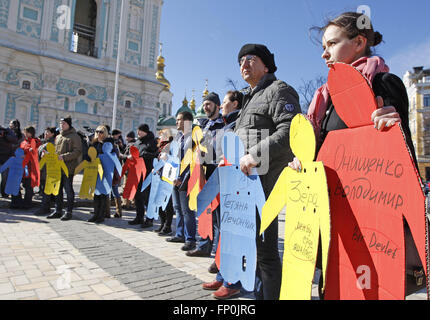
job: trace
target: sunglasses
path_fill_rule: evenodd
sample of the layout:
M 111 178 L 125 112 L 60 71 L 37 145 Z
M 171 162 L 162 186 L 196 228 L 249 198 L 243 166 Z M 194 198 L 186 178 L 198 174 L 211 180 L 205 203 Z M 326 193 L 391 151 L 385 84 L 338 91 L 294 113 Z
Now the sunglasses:
M 104 132 L 105 131 L 97 130 L 94 132 L 98 134 L 103 134 Z

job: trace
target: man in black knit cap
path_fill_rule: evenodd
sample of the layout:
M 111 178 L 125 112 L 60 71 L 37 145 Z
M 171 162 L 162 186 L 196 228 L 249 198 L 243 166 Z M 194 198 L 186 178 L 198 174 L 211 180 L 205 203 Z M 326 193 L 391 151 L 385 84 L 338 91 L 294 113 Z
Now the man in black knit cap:
M 238 55 L 238 60 L 242 77 L 250 86 L 244 90 L 243 105 L 236 123 L 235 131 L 244 143 L 246 154 L 240 160 L 240 168 L 248 176 L 255 167 L 260 177 L 266 198 L 269 196 L 281 172 L 294 159 L 289 143 L 289 134 L 291 121 L 296 114 L 301 112 L 298 95 L 294 89 L 283 81 L 277 79 L 274 74 L 277 70 L 273 53 L 269 51 L 267 47 L 261 44 L 246 44 L 241 49 Z M 264 233 L 264 239 L 259 235 L 260 223 L 259 215 L 257 213 L 257 278 L 255 294 L 257 299 L 274 300 L 279 300 L 282 269 L 278 249 L 278 219 L 276 218 Z

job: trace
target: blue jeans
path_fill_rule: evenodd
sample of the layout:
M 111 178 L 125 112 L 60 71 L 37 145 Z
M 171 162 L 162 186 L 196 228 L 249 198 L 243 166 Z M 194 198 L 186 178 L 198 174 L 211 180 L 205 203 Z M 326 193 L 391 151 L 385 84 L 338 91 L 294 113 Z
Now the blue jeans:
M 112 193 L 115 198 L 119 198 L 121 197 L 119 191 L 119 186 L 117 185 L 113 185 L 112 188 Z
M 218 272 L 216 276 L 216 281 L 223 282 L 223 286 L 230 289 L 240 290 L 242 288 L 241 283 L 240 281 L 239 281 L 235 283 L 229 283 L 225 281 L 220 272 Z
M 219 206 L 212 214 L 212 222 L 213 240 L 210 240 L 209 236 L 208 238 L 203 238 L 199 236 L 199 238 L 197 246 L 198 250 L 200 250 L 208 253 L 215 252 L 217 248 L 218 244 L 219 237 L 220 231 L 220 211 Z
M 66 191 L 67 203 L 67 212 L 72 212 L 74 206 L 74 202 L 75 194 L 73 187 L 73 175 L 69 175 L 69 177 L 66 177 L 63 172 L 61 179 L 61 183 L 58 194 L 55 198 L 55 208 L 57 212 L 61 212 L 63 208 L 63 187 Z M 48 195 L 43 192 L 42 199 L 42 208 L 49 210 L 50 206 L 51 195 Z
M 190 210 L 188 203 L 189 198 L 187 195 L 187 191 L 179 191 L 177 187 L 174 187 L 172 194 L 173 207 L 176 215 L 176 237 L 184 238 L 188 242 L 196 242 L 196 216 L 195 212 Z

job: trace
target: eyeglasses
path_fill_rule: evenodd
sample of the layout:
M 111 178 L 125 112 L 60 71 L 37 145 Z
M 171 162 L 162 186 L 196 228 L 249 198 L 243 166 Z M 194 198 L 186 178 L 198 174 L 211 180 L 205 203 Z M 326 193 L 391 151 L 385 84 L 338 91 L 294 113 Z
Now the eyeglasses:
M 104 132 L 105 131 L 97 130 L 94 132 L 98 134 L 103 134 Z
M 239 61 L 239 65 L 241 66 L 245 60 L 250 62 L 251 61 L 255 61 L 256 56 L 254 55 L 244 55 L 246 56 L 241 57 Z

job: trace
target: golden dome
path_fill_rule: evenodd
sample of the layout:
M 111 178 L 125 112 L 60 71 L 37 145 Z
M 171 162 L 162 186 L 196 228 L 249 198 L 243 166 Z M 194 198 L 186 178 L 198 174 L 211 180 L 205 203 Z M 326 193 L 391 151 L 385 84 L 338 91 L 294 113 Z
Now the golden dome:
M 203 92 L 203 96 L 201 97 L 205 98 L 209 93 L 208 88 L 208 79 L 206 79 L 205 90 Z
M 194 112 L 196 108 L 196 103 L 194 95 L 195 90 L 193 88 L 192 92 L 193 91 L 192 99 L 191 99 L 190 103 L 190 107 Z
M 182 101 L 182 106 L 188 106 L 188 101 L 185 95 L 183 102 Z
M 156 79 L 161 83 L 166 86 L 166 87 L 169 91 L 171 84 L 170 86 L 170 82 L 165 78 L 164 73 L 165 63 L 164 65 L 165 59 L 162 55 L 162 45 L 160 42 L 160 53 L 158 57 L 157 58 L 157 66 Z

